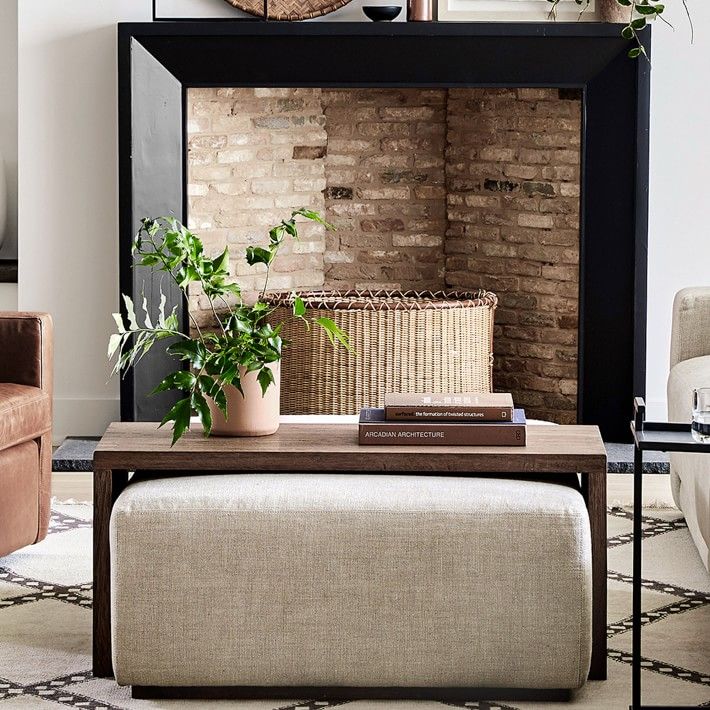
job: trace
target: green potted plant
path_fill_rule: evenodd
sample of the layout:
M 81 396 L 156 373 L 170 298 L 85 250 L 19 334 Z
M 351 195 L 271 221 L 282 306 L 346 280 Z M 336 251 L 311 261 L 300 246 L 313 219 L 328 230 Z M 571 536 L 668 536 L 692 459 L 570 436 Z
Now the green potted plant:
M 174 390 L 183 395 L 163 418 L 160 427 L 172 421 L 173 445 L 189 429 L 192 412 L 197 414 L 206 435 L 255 436 L 273 434 L 279 427 L 279 366 L 284 345 L 280 334 L 283 324 L 272 324 L 266 320 L 272 309 L 263 300 L 267 289 L 271 266 L 285 240 L 291 238 L 298 240 L 297 218 L 301 217 L 334 229 L 318 213 L 307 209 L 299 209 L 269 231 L 268 246 L 248 246 L 245 259 L 251 267 L 260 264 L 265 267 L 263 287 L 254 302 L 246 303 L 239 286 L 228 278 L 229 249 L 215 258 L 206 257 L 201 239 L 172 217 L 143 220 L 133 245 L 136 264 L 163 272 L 177 284 L 186 302 L 190 284 L 199 284 L 214 316 L 215 329 L 201 328 L 191 313 L 192 334 L 181 333 L 175 309 L 170 313 L 165 312 L 166 297 L 161 295 L 156 322 L 151 317 L 146 298 L 142 299 L 140 324 L 133 300 L 124 294 L 125 318 L 119 313 L 113 314 L 118 331 L 110 337 L 108 353 L 110 359 L 116 357 L 113 373 L 125 372 L 162 340 L 167 344 L 167 352 L 176 358 L 177 369 L 158 384 L 153 393 Z M 303 300 L 294 294 L 292 314 L 308 328 L 313 324 L 323 329 L 332 344 L 351 349 L 347 335 L 328 317 L 307 318 Z M 190 367 L 179 367 L 180 361 Z

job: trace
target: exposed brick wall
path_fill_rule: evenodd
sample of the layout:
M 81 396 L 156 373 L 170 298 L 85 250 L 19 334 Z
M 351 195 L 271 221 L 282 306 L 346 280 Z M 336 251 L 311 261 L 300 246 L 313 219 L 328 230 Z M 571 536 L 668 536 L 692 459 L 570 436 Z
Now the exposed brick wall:
M 188 106 L 189 226 L 202 237 L 210 254 L 217 255 L 229 244 L 233 257 L 229 268 L 247 293 L 261 289 L 263 282 L 263 267 L 249 267 L 243 259 L 244 248 L 252 244 L 265 244 L 268 240 L 268 229 L 285 217 L 295 208 L 306 206 L 324 212 L 326 134 L 319 89 L 225 89 L 190 89 Z M 324 276 L 323 253 L 325 247 L 324 228 L 305 222 L 299 229 L 300 243 L 286 242 L 271 272 L 269 286 L 274 289 L 317 288 L 322 287 Z M 211 319 L 205 298 L 197 287 L 191 297 L 191 311 L 202 325 Z
M 322 89 L 194 89 L 189 96 L 189 225 L 198 231 L 215 254 L 230 243 L 236 256 L 231 269 L 248 290 L 261 284 L 240 258 L 246 245 L 265 241 L 267 228 L 284 217 L 292 207 L 309 206 L 321 211 L 339 230 L 325 234 L 317 226 L 303 225 L 303 243 L 285 249 L 274 270 L 272 288 L 488 288 L 500 296 L 495 337 L 495 387 L 511 391 L 530 416 L 570 423 L 576 417 L 579 220 L 580 101 L 576 92 L 541 89 Z M 203 323 L 209 320 L 203 297 L 194 294 L 191 309 Z
M 527 409 L 528 415 L 566 423 L 576 420 L 579 259 L 579 220 L 580 100 L 575 94 L 551 89 L 451 89 L 449 95 L 446 172 L 447 176 L 448 226 L 446 241 L 446 286 L 456 288 L 486 287 L 499 295 L 494 341 L 496 389 L 514 392 L 515 400 Z
M 440 289 L 443 285 L 444 271 L 443 241 L 446 228 L 444 151 L 446 127 L 446 90 L 364 89 L 360 90 L 324 90 L 322 96 L 328 140 L 326 163 L 326 213 L 339 229 L 327 236 L 325 285 L 330 288 Z

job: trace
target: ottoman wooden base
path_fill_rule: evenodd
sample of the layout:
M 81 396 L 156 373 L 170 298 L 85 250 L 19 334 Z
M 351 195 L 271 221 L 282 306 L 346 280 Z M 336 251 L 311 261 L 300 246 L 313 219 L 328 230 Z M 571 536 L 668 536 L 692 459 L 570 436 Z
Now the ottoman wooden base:
M 130 689 L 133 699 L 188 699 L 211 700 L 225 699 L 248 700 L 282 698 L 307 698 L 311 700 L 332 702 L 352 700 L 430 700 L 442 702 L 461 702 L 486 700 L 505 701 L 570 701 L 573 691 L 566 689 L 555 690 L 488 688 L 483 689 L 457 688 L 347 687 L 324 687 L 224 686 L 180 687 L 158 686 L 134 686 Z

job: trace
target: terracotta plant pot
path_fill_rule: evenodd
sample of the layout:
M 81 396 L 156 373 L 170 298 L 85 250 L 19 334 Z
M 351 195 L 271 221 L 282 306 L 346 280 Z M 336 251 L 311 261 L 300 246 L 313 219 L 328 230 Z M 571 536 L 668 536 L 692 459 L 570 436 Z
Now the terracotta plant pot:
M 599 13 L 599 17 L 602 22 L 619 23 L 628 24 L 630 17 L 630 8 L 621 5 L 615 0 L 598 0 Z
M 241 384 L 244 396 L 233 385 L 226 388 L 228 415 L 226 419 L 222 413 L 211 400 L 207 399 L 213 420 L 212 435 L 244 437 L 269 435 L 275 433 L 279 427 L 280 403 L 280 362 L 269 364 L 275 380 L 263 396 L 255 372 L 247 373 L 244 368 L 240 368 Z

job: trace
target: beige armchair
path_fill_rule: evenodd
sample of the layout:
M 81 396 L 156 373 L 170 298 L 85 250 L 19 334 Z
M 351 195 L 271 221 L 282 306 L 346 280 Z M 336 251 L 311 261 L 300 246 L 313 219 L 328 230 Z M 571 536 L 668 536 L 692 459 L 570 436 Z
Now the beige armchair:
M 710 287 L 685 288 L 677 293 L 674 301 L 671 345 L 670 372 L 667 387 L 669 421 L 687 423 L 691 420 L 692 392 L 694 388 L 706 386 L 710 387 Z M 704 564 L 710 571 L 710 454 L 671 454 L 671 483 L 674 500 L 685 516 L 689 530 L 697 546 Z

